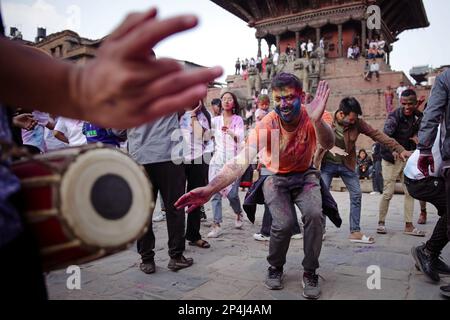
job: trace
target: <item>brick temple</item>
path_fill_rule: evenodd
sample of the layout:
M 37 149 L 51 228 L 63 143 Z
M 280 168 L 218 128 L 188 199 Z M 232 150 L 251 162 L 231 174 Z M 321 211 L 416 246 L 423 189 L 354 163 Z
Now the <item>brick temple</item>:
M 284 71 L 294 73 L 303 81 L 305 89 L 314 94 L 318 80 L 327 80 L 332 90 L 327 109 L 331 112 L 336 110 L 341 99 L 347 96 L 354 96 L 361 103 L 365 120 L 369 121 L 375 128 L 382 129 L 386 116 L 384 92 L 389 85 L 395 90 L 403 80 L 407 86 L 412 84 L 404 72 L 391 70 L 390 55 L 399 34 L 406 30 L 428 27 L 429 23 L 422 0 L 397 1 L 392 0 L 222 0 L 210 0 L 246 22 L 250 28 L 254 28 L 258 46 L 255 50 L 255 56 L 262 56 L 261 43 L 265 41 L 272 52 L 275 48 L 280 54 L 278 72 Z M 364 67 L 366 60 L 364 48 L 367 39 L 382 39 L 385 43 L 385 55 L 376 59 L 380 67 L 380 78 L 378 82 L 374 77 L 371 81 L 364 81 Z M 243 103 L 250 103 L 252 90 L 248 88 L 255 85 L 239 75 L 226 78 L 227 88 L 236 93 Z M 301 57 L 300 44 L 309 40 L 314 43 L 317 54 L 310 59 Z M 372 5 L 379 6 L 381 19 L 378 30 L 367 22 L 373 17 L 368 9 Z M 361 50 L 362 55 L 358 60 L 347 59 L 347 48 L 356 44 Z M 257 75 L 259 88 L 268 88 L 270 83 L 270 75 L 261 73 Z M 357 147 L 369 149 L 372 144 L 372 140 L 361 135 Z M 428 97 L 430 86 L 415 86 L 419 96 L 424 95 Z M 287 59 L 283 55 L 288 44 L 295 49 L 294 57 Z M 208 99 L 218 96 L 223 89 L 210 89 Z M 394 106 L 398 106 L 398 99 L 395 94 Z M 318 50 L 319 46 L 322 38 L 322 48 Z

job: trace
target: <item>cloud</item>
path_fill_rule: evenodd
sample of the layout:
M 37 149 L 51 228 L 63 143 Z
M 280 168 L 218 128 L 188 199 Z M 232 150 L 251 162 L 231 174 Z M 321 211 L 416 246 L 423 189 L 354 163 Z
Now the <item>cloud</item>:
M 8 27 L 14 26 L 19 28 L 23 35 L 24 39 L 29 40 L 34 40 L 36 33 L 37 27 L 43 27 L 47 29 L 47 34 L 58 32 L 65 29 L 71 29 L 78 32 L 80 28 L 80 9 L 76 6 L 71 6 L 63 13 L 58 12 L 55 6 L 43 0 L 37 0 L 30 5 L 11 2 L 7 1 L 3 2 L 3 16 L 5 24 Z

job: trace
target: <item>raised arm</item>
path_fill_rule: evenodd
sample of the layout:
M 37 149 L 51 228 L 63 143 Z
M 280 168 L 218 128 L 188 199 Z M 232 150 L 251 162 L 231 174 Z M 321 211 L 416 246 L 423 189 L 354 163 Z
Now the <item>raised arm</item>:
M 369 137 L 373 140 L 389 148 L 392 152 L 396 152 L 403 161 L 406 161 L 411 154 L 410 150 L 409 152 L 395 140 L 379 130 L 376 129 L 362 119 L 359 119 L 360 129 L 361 133 Z
M 312 121 L 314 126 L 318 141 L 321 146 L 326 149 L 331 149 L 334 145 L 334 134 L 330 126 L 324 121 L 322 117 L 325 111 L 327 102 L 330 92 L 330 90 L 327 81 L 320 81 L 318 87 L 315 98 L 311 103 L 306 105 L 306 109 L 309 117 Z

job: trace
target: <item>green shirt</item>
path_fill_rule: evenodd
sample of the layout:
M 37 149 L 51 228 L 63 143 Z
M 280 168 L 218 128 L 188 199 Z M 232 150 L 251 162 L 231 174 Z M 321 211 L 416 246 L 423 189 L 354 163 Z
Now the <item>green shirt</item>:
M 340 125 L 335 121 L 334 124 L 335 141 L 335 145 L 343 150 L 345 150 L 344 132 L 344 127 Z M 329 151 L 328 150 L 324 157 L 324 162 L 329 162 L 335 164 L 343 164 L 344 156 L 338 154 L 334 155 Z

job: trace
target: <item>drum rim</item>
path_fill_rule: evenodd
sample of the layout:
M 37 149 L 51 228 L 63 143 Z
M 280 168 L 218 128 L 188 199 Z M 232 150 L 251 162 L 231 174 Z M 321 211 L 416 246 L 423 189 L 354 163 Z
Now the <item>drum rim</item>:
M 60 215 L 64 231 L 68 232 L 72 237 L 81 241 L 81 247 L 91 251 L 98 250 L 105 250 L 105 252 L 114 252 L 125 248 L 145 234 L 150 224 L 155 206 L 155 203 L 153 193 L 153 187 L 147 173 L 143 167 L 143 166 L 137 163 L 126 153 L 118 149 L 108 147 L 104 148 L 98 145 L 81 151 L 77 154 L 73 154 L 76 156 L 76 160 L 68 165 L 65 169 L 60 182 L 60 186 L 57 199 L 60 210 Z M 143 173 L 147 181 L 141 186 L 147 190 L 144 193 L 148 194 L 148 204 L 145 209 L 148 213 L 149 211 L 146 223 L 142 226 L 135 236 L 125 243 L 125 242 L 121 245 L 109 246 L 105 246 L 89 243 L 83 240 L 77 232 L 72 220 L 72 216 L 67 212 L 65 207 L 62 202 L 62 192 L 67 184 L 66 182 L 71 173 L 72 170 L 75 170 L 77 161 L 79 163 L 84 156 L 92 151 L 97 151 L 101 150 L 113 151 L 131 163 L 130 164 Z

